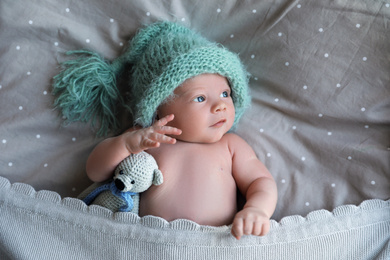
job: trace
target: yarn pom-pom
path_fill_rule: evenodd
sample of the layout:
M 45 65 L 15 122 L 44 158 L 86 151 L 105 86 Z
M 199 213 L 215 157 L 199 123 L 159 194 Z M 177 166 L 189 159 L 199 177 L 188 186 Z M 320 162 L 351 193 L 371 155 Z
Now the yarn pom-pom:
M 81 55 L 77 59 L 65 61 L 61 65 L 62 69 L 61 73 L 54 77 L 53 93 L 56 97 L 54 105 L 60 110 L 68 123 L 78 121 L 91 123 L 92 127 L 96 128 L 97 124 L 99 124 L 98 136 L 105 135 L 111 130 L 117 129 L 119 125 L 116 115 L 116 110 L 118 102 L 122 102 L 121 96 L 116 84 L 116 77 L 115 70 L 101 57 L 95 53 L 87 51 L 72 51 L 65 54 L 70 55 Z

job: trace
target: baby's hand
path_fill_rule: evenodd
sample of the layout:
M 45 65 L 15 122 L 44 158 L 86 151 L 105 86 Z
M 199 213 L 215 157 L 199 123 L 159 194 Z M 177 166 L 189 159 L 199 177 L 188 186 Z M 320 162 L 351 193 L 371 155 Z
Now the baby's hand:
M 238 241 L 242 235 L 251 235 L 262 236 L 266 235 L 269 231 L 270 227 L 270 220 L 268 216 L 261 210 L 257 208 L 253 207 L 247 207 L 237 213 L 234 219 L 232 227 L 232 234 Z
M 167 135 L 180 135 L 182 131 L 180 129 L 173 127 L 167 126 L 165 125 L 174 119 L 174 115 L 172 114 L 159 119 L 152 126 L 145 128 L 137 128 L 124 134 L 127 147 L 130 153 L 138 153 L 147 149 L 159 147 L 161 143 L 174 144 L 176 143 L 176 139 Z

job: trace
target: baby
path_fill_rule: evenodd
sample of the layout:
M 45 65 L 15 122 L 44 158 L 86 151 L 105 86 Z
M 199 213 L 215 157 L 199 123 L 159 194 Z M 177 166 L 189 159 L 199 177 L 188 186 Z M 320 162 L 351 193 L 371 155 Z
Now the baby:
M 170 221 L 181 218 L 188 219 L 203 225 L 219 226 L 232 224 L 232 233 L 238 240 L 244 235 L 266 235 L 270 227 L 270 218 L 274 212 L 277 200 L 277 191 L 275 182 L 266 168 L 257 158 L 250 146 L 240 137 L 228 131 L 234 128 L 250 101 L 247 83 L 247 74 L 237 56 L 218 45 L 207 40 L 189 29 L 174 23 L 165 22 L 152 25 L 139 32 L 132 41 L 127 51 L 111 65 L 117 68 L 119 64 L 128 64 L 132 66 L 130 78 L 131 87 L 130 106 L 137 125 L 118 136 L 106 139 L 96 146 L 88 158 L 86 169 L 88 177 L 93 181 L 98 182 L 104 181 L 111 177 L 116 166 L 125 158 L 131 154 L 145 151 L 154 156 L 164 177 L 164 183 L 159 186 L 153 186 L 141 195 L 140 206 L 140 216 L 155 215 Z M 242 210 L 237 212 L 236 188 L 246 197 L 246 202 Z
M 128 155 L 145 150 L 154 156 L 164 176 L 164 183 L 159 186 L 154 186 L 141 195 L 140 215 L 152 215 L 159 216 L 169 221 L 180 218 L 189 219 L 203 225 L 218 226 L 233 223 L 232 233 L 238 240 L 243 234 L 264 235 L 269 231 L 269 220 L 275 209 L 277 195 L 275 182 L 265 167 L 256 157 L 255 153 L 245 141 L 233 133 L 227 133 L 234 123 L 235 111 L 228 82 L 224 77 L 214 74 L 203 74 L 187 80 L 174 91 L 174 97 L 159 107 L 157 113 L 159 119 L 150 128 L 132 129 L 119 136 L 107 139 L 98 145 L 91 154 L 87 162 L 87 174 L 92 181 L 103 181 L 111 177 L 114 169 Z M 236 214 L 236 185 L 246 197 L 247 201 L 243 210 Z

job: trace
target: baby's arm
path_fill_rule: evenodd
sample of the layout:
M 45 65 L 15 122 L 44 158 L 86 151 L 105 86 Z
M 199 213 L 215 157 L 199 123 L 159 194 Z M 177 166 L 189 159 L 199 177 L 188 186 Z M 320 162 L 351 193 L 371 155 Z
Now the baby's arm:
M 230 138 L 231 142 L 229 142 L 233 157 L 233 176 L 241 193 L 246 197 L 246 202 L 242 210 L 237 213 L 234 219 L 232 229 L 232 234 L 238 239 L 240 239 L 242 235 L 264 235 L 268 233 L 270 226 L 270 218 L 275 210 L 277 199 L 277 188 L 274 179 L 264 165 L 259 161 L 251 147 L 242 139 L 236 135 L 231 134 Z
M 104 181 L 111 177 L 115 169 L 120 162 L 131 154 L 135 154 L 150 148 L 160 147 L 160 143 L 175 144 L 176 139 L 166 135 L 180 135 L 182 130 L 172 127 L 166 126 L 167 123 L 173 120 L 174 115 L 169 115 L 157 121 L 150 127 L 146 128 L 133 128 L 118 136 L 106 139 L 96 146 L 90 155 L 87 161 L 86 168 L 87 175 L 92 181 L 97 182 Z

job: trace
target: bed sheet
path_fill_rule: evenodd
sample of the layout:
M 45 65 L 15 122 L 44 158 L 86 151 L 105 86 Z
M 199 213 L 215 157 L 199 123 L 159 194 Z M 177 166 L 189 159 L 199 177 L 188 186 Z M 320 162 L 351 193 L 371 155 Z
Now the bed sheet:
M 294 1 L 290 0 L 258 1 L 190 1 L 167 0 L 163 1 L 102 1 L 6 0 L 0 2 L 0 174 L 11 181 L 30 184 L 37 190 L 52 190 L 64 197 L 75 197 L 90 183 L 85 174 L 85 162 L 92 148 L 102 140 L 88 124 L 76 123 L 65 126 L 59 112 L 53 108 L 52 79 L 59 71 L 59 62 L 65 60 L 64 52 L 69 50 L 90 49 L 98 52 L 108 59 L 117 57 L 138 28 L 159 20 L 169 20 L 184 24 L 200 32 L 209 39 L 220 43 L 239 54 L 251 75 L 250 83 L 252 98 L 252 106 L 240 122 L 237 133 L 250 143 L 258 156 L 268 168 L 277 182 L 279 200 L 273 219 L 278 220 L 285 216 L 297 214 L 303 216 L 316 209 L 331 209 L 344 204 L 358 204 L 367 199 L 389 199 L 390 192 L 390 1 L 375 0 L 343 1 Z M 127 115 L 123 113 L 123 130 L 130 125 Z M 120 87 L 126 88 L 124 81 Z

